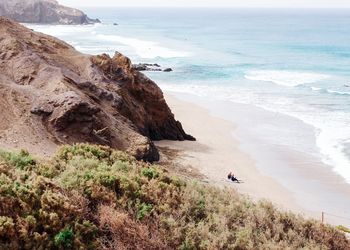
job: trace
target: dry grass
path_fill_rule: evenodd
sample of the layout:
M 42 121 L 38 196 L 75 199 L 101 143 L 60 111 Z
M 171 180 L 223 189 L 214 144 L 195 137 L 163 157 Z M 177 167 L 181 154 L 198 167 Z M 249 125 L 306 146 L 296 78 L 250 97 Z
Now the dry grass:
M 98 214 L 97 218 L 99 223 L 100 229 L 105 235 L 100 239 L 101 245 L 103 249 L 122 249 L 120 250 L 129 249 L 165 249 L 167 246 L 156 237 L 157 233 L 155 232 L 150 232 L 149 228 L 145 225 L 132 219 L 127 213 L 123 212 L 118 212 L 113 206 L 109 205 L 101 205 L 98 210 Z
M 291 213 L 279 211 L 268 201 L 254 202 L 230 189 L 221 189 L 192 181 L 185 181 L 170 175 L 162 167 L 137 161 L 126 154 L 106 147 L 82 145 L 62 147 L 52 161 L 43 161 L 33 158 L 24 152 L 17 154 L 3 152 L 0 157 L 0 249 L 183 249 L 345 249 L 349 249 L 349 242 L 341 231 L 335 228 L 302 218 Z

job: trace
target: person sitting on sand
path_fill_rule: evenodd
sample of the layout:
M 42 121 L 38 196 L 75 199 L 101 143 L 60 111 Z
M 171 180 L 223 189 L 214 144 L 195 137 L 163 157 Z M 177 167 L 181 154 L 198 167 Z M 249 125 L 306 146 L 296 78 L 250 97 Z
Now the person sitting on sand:
M 241 183 L 239 181 L 235 176 L 233 172 L 230 172 L 228 175 L 228 179 L 234 182 Z
M 230 172 L 228 175 L 228 179 L 233 181 L 234 182 L 240 183 L 238 179 L 235 177 L 233 172 Z
M 231 179 L 234 183 L 235 182 L 240 183 L 238 179 L 232 174 Z

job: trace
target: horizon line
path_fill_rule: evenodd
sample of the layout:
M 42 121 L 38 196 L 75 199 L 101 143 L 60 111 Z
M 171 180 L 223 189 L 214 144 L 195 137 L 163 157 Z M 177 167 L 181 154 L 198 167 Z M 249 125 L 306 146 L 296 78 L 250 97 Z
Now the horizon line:
M 321 10 L 350 10 L 350 6 L 344 7 L 266 7 L 260 6 L 256 7 L 242 6 L 205 6 L 201 7 L 197 6 L 122 6 L 108 5 L 104 6 L 82 5 L 76 5 L 72 7 L 78 7 L 105 8 L 136 8 L 152 8 L 156 9 L 173 8 L 178 8 L 199 9 L 250 9 L 287 9 L 285 10 L 291 9 L 295 9 L 316 10 L 320 9 Z

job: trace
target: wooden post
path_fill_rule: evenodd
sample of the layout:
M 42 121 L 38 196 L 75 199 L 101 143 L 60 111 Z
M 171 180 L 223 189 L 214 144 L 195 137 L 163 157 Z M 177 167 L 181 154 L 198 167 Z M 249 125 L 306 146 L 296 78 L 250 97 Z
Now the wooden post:
M 324 222 L 324 212 L 322 210 L 322 225 Z
M 323 249 L 323 247 L 325 238 L 324 234 L 325 236 L 325 230 L 322 230 L 323 234 L 321 245 L 321 249 Z M 325 214 L 322 210 L 322 227 L 324 223 L 324 216 Z

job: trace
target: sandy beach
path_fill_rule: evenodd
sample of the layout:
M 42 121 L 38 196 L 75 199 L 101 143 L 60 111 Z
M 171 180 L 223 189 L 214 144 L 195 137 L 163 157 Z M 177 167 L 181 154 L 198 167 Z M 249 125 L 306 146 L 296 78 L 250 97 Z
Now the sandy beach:
M 238 127 L 234 122 L 216 117 L 208 110 L 191 102 L 180 99 L 172 93 L 167 93 L 166 99 L 177 119 L 181 120 L 184 127 L 190 134 L 196 137 L 197 142 L 181 142 L 165 141 L 157 142 L 157 146 L 179 150 L 181 153 L 177 160 L 179 164 L 196 168 L 207 178 L 209 182 L 221 186 L 225 185 L 234 188 L 240 193 L 248 195 L 254 200 L 267 199 L 282 209 L 292 211 L 308 217 L 320 220 L 322 211 L 331 211 L 324 208 L 323 199 L 338 199 L 339 203 L 331 204 L 333 214 L 343 216 L 348 201 L 343 197 L 349 197 L 350 191 L 349 186 L 338 176 L 328 169 L 302 155 L 295 154 L 285 148 L 290 158 L 290 162 L 285 164 L 292 166 L 296 161 L 301 166 L 292 170 L 299 174 L 298 180 L 287 177 L 285 182 L 293 182 L 282 186 L 281 179 L 270 175 L 269 171 L 278 172 L 278 176 L 288 175 L 289 168 L 284 169 L 272 164 L 268 172 L 257 166 L 260 164 L 245 149 L 242 139 L 237 133 Z M 349 225 L 349 220 L 332 216 L 326 216 L 326 223 Z M 241 181 L 241 185 L 229 182 L 226 176 L 232 170 Z M 306 201 L 312 196 L 318 201 L 317 196 L 321 197 L 319 202 L 312 202 L 312 206 L 308 206 Z M 324 189 L 318 189 L 319 181 L 324 185 Z M 303 190 L 292 189 L 293 185 L 298 186 Z M 301 167 L 308 164 L 309 168 L 304 169 Z M 238 113 L 236 119 L 242 115 Z M 337 192 L 337 197 L 332 197 Z M 304 183 L 308 183 L 307 188 Z

